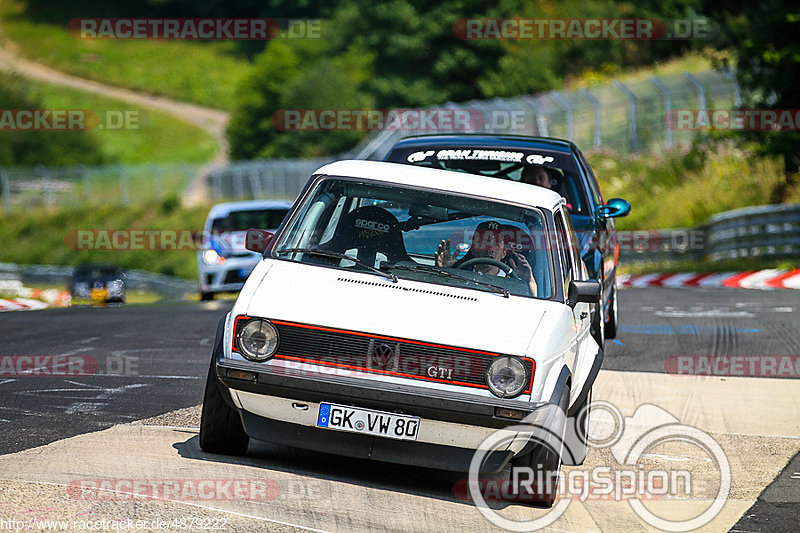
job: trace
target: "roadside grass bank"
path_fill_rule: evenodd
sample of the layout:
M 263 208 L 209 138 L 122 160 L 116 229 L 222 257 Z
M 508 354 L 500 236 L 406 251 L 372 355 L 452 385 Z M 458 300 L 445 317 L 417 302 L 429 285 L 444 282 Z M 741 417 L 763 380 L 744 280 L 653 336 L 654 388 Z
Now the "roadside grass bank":
M 757 157 L 730 142 L 714 142 L 707 140 L 695 143 L 689 149 L 627 156 L 604 152 L 589 153 L 587 157 L 596 173 L 605 197 L 623 197 L 631 203 L 632 209 L 628 216 L 615 220 L 618 230 L 649 230 L 693 227 L 705 223 L 713 214 L 742 207 L 769 204 L 772 190 L 784 179 L 782 162 L 775 157 Z M 790 191 L 787 204 L 800 202 L 800 186 Z
M 74 265 L 84 262 L 112 263 L 127 269 L 136 269 L 194 280 L 197 274 L 195 250 L 190 249 L 164 250 L 131 249 L 115 250 L 81 250 L 69 245 L 69 236 L 79 230 L 178 230 L 201 231 L 208 211 L 208 206 L 189 208 L 180 208 L 180 202 L 172 196 L 156 203 L 126 207 L 89 205 L 82 207 L 53 210 L 40 209 L 24 214 L 0 215 L 0 262 L 25 264 Z
M 728 259 L 716 262 L 687 260 L 688 261 L 665 261 L 643 262 L 627 260 L 622 256 L 618 268 L 618 274 L 636 275 L 654 273 L 662 273 L 666 274 L 694 272 L 699 273 L 734 272 L 764 270 L 768 269 L 789 270 L 800 268 L 800 258 L 794 259 L 762 258 L 757 259 L 753 258 Z
M 235 88 L 250 69 L 250 64 L 233 42 L 201 42 L 181 41 L 80 39 L 70 35 L 66 29 L 67 15 L 63 22 L 37 20 L 25 14 L 26 2 L 22 0 L 6 0 L 0 4 L 0 25 L 5 39 L 11 41 L 20 54 L 32 60 L 76 76 L 141 92 L 169 97 L 215 108 L 230 110 L 233 106 Z M 56 2 L 50 13 L 62 13 L 67 6 Z
M 216 143 L 212 136 L 200 128 L 178 119 L 171 115 L 86 92 L 30 80 L 24 80 L 32 94 L 37 97 L 44 109 L 80 109 L 93 111 L 100 121 L 108 122 L 111 116 L 117 117 L 123 112 L 136 119 L 118 129 L 105 127 L 73 132 L 74 135 L 88 135 L 96 138 L 102 158 L 109 163 L 131 164 L 150 163 L 204 163 L 212 159 L 217 149 Z M 45 143 L 48 132 L 39 132 Z

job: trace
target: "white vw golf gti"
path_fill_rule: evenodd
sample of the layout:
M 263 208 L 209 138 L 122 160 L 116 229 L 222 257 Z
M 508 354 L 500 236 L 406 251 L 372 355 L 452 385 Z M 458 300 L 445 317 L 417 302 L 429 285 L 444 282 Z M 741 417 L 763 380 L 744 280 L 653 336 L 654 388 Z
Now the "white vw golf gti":
M 523 421 L 547 425 L 552 407 L 559 407 L 568 415 L 549 429 L 562 441 L 570 424 L 585 432 L 588 414 L 584 412 L 604 354 L 589 332 L 591 309 L 599 301 L 600 283 L 588 279 L 562 197 L 544 188 L 469 174 L 381 162 L 343 161 L 321 167 L 311 178 L 276 234 L 258 228 L 248 231 L 248 249 L 263 251 L 263 258 L 247 280 L 230 313 L 219 324 L 204 397 L 200 435 L 201 449 L 212 453 L 245 454 L 250 438 L 330 453 L 465 472 L 477 448 L 489 435 Z M 562 463 L 579 464 L 586 452 L 573 446 L 568 452 L 519 439 L 483 457 L 481 472 L 499 472 L 508 464 L 538 467 L 557 473 Z

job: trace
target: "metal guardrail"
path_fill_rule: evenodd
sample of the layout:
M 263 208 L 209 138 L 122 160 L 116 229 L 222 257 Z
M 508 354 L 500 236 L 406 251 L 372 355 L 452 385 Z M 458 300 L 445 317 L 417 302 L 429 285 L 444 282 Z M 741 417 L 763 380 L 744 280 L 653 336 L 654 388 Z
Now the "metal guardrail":
M 787 205 L 771 205 L 743 208 L 714 215 L 710 220 L 706 239 L 707 257 L 713 261 L 734 258 L 763 257 L 800 257 L 800 204 L 791 204 Z
M 180 300 L 193 293 L 197 292 L 197 284 L 194 282 L 166 275 L 139 270 L 129 269 L 123 269 L 126 274 L 125 282 L 128 288 L 154 292 L 170 300 Z M 75 267 L 54 265 L 20 265 L 9 263 L 0 263 L 0 280 L 9 280 L 18 279 L 25 282 L 38 283 L 52 283 L 66 286 L 74 270 Z
M 673 229 L 644 232 L 617 232 L 620 245 L 620 254 L 623 261 L 657 262 L 661 261 L 704 260 L 715 262 L 727 259 L 756 258 L 800 258 L 800 204 L 774 204 L 736 209 L 714 215 L 705 225 L 689 229 Z

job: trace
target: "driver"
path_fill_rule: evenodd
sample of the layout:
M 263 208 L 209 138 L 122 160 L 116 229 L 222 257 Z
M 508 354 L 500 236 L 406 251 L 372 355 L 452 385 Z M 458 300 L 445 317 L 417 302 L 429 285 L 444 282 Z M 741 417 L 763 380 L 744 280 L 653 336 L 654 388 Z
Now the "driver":
M 436 266 L 459 268 L 462 264 L 471 259 L 482 258 L 493 259 L 501 262 L 510 267 L 508 274 L 514 275 L 528 283 L 532 294 L 537 295 L 537 287 L 530 264 L 524 256 L 507 246 L 508 232 L 503 230 L 501 224 L 495 221 L 486 221 L 478 225 L 473 233 L 471 246 L 468 252 L 461 259 L 457 259 L 460 251 L 456 250 L 455 255 L 451 251 L 450 239 L 442 240 L 434 254 Z M 507 275 L 498 265 L 488 262 L 476 264 L 472 267 L 472 271 L 485 275 L 491 275 L 503 277 Z

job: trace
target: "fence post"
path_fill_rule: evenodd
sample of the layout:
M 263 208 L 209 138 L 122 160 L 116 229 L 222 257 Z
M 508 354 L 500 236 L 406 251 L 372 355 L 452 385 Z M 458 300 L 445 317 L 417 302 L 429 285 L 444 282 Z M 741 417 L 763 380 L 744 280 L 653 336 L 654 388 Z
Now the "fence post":
M 89 202 L 91 198 L 91 183 L 88 170 L 84 165 L 78 164 L 76 167 L 76 171 L 81 177 L 82 184 L 83 188 L 83 194 L 84 202 Z
M 654 76 L 651 76 L 651 80 L 661 93 L 664 99 L 664 107 L 665 113 L 664 117 L 665 131 L 665 143 L 667 148 L 670 149 L 673 147 L 673 132 L 669 122 L 669 117 L 672 110 L 672 102 L 671 95 L 667 87 L 658 79 Z
M 602 131 L 602 118 L 600 102 L 586 89 L 582 89 L 580 92 L 593 108 L 594 120 L 594 148 L 599 150 L 602 146 L 602 141 L 601 137 Z
M 241 200 L 244 195 L 242 179 L 243 179 L 241 167 L 237 166 L 237 167 L 233 169 L 233 173 L 232 178 L 234 182 L 234 195 L 237 200 Z
M 121 204 L 126 206 L 129 205 L 129 179 L 126 167 L 124 165 L 118 164 L 117 167 L 120 177 L 120 200 Z
M 542 117 L 536 97 L 528 95 L 522 97 L 522 99 L 533 111 L 533 123 L 530 129 L 531 135 L 546 136 L 546 133 L 542 133 L 542 129 L 540 126 L 540 122 Z M 546 122 L 543 127 L 546 131 Z
M 47 207 L 51 207 L 54 205 L 54 201 L 52 187 L 49 173 L 46 167 L 42 165 L 38 165 L 36 168 L 37 173 L 42 177 L 43 193 L 44 199 L 44 203 Z
M 565 117 L 567 125 L 567 138 L 572 141 L 574 138 L 574 117 L 573 110 L 571 106 L 559 93 L 555 91 L 551 91 L 550 96 L 554 98 L 563 108 L 565 112 Z
M 615 79 L 614 82 L 615 86 L 625 95 L 628 101 L 629 112 L 628 116 L 629 120 L 629 128 L 631 151 L 634 152 L 638 151 L 638 136 L 636 116 L 636 99 L 634 94 L 621 82 Z
M 723 76 L 724 76 L 730 81 L 734 84 L 734 104 L 736 108 L 740 108 L 742 104 L 741 99 L 741 90 L 737 82 L 733 73 L 726 69 L 722 71 Z
M 151 164 L 150 166 L 153 176 L 153 184 L 154 196 L 156 200 L 161 199 L 163 192 L 163 187 L 161 171 L 159 166 L 155 164 Z
M 688 72 L 684 72 L 684 75 L 693 86 L 694 86 L 698 93 L 698 108 L 705 110 L 706 108 L 706 100 L 705 89 L 697 78 Z
M 9 180 L 7 174 L 3 168 L 0 168 L 0 185 L 2 188 L 3 203 L 4 213 L 8 214 L 10 211 L 10 197 L 11 193 Z

